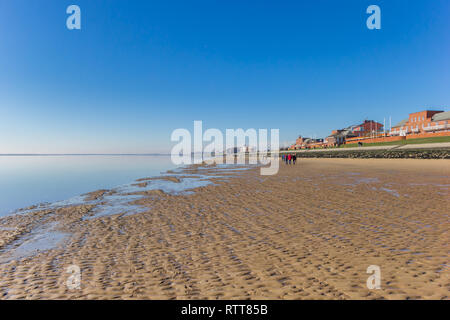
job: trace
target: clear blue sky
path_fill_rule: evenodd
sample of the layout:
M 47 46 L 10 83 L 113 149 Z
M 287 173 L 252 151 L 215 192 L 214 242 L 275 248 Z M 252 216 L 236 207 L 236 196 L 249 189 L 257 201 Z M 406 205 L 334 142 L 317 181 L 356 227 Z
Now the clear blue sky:
M 203 120 L 205 128 L 279 128 L 281 141 L 293 141 L 299 135 L 325 137 L 331 130 L 359 122 L 367 118 L 381 121 L 391 115 L 394 123 L 406 118 L 408 113 L 430 108 L 448 110 L 450 99 L 450 0 L 386 1 L 375 0 L 293 1 L 206 1 L 45 0 L 0 0 L 0 153 L 164 152 L 170 150 L 170 133 L 177 128 L 192 128 L 194 120 Z M 82 12 L 82 30 L 69 31 L 66 27 L 66 7 L 71 4 L 79 5 Z M 382 30 L 366 29 L 366 7 L 371 4 L 380 5 L 382 17 Z

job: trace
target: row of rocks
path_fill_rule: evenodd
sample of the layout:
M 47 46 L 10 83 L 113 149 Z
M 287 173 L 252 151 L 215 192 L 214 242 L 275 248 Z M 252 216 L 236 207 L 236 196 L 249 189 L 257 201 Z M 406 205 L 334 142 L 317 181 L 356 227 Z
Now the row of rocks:
M 402 158 L 425 159 L 450 159 L 450 149 L 421 149 L 419 150 L 410 149 L 406 150 L 360 150 L 342 151 L 316 152 L 312 151 L 304 152 L 300 152 L 296 153 L 297 157 L 308 158 Z

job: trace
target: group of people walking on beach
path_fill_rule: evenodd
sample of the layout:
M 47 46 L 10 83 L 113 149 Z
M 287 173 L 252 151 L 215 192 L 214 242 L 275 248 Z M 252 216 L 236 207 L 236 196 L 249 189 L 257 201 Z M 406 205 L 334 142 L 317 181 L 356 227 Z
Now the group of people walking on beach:
M 289 154 L 287 155 L 282 155 L 282 161 L 286 163 L 284 164 L 289 164 L 290 166 L 291 162 L 294 166 L 296 163 L 297 158 L 295 154 Z

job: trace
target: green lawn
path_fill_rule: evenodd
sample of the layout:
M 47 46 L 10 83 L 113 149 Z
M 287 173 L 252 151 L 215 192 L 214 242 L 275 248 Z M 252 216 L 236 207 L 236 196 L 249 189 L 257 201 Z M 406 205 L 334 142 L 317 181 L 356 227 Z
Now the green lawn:
M 450 136 L 441 136 L 439 137 L 422 138 L 412 139 L 408 139 L 397 141 L 386 142 L 372 143 L 363 143 L 363 147 L 374 146 L 380 146 L 397 145 L 414 144 L 418 144 L 435 143 L 450 142 Z M 357 142 L 353 144 L 348 144 L 340 146 L 340 148 L 358 147 L 358 146 Z

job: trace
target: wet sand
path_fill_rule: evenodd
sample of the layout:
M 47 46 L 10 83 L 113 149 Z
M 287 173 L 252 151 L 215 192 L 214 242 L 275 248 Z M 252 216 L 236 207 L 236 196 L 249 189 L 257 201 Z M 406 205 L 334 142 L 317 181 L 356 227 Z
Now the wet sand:
M 235 171 L 194 168 L 179 173 L 180 178 L 189 175 L 213 175 L 212 183 L 184 193 L 169 193 L 159 189 L 138 192 L 145 197 L 136 199 L 133 204 L 146 207 L 144 211 L 134 214 L 116 214 L 90 218 L 97 204 L 85 204 L 31 212 L 26 214 L 0 218 L 0 299 L 448 299 L 450 295 L 449 228 L 450 160 L 336 159 L 299 159 L 295 166 L 280 165 L 279 174 L 272 176 L 260 176 L 258 168 Z M 366 285 L 368 265 L 378 265 L 381 270 L 381 289 L 369 290 Z M 70 265 L 78 265 L 81 270 L 81 288 L 72 290 L 65 285 L 70 274 L 65 272 Z M 33 252 L 33 245 L 42 233 L 49 235 L 38 252 Z M 100 201 L 109 191 L 101 190 L 87 197 Z M 144 186 L 153 180 L 145 178 L 135 183 Z M 181 180 L 168 177 L 172 184 Z M 48 250 L 48 241 L 53 248 Z

